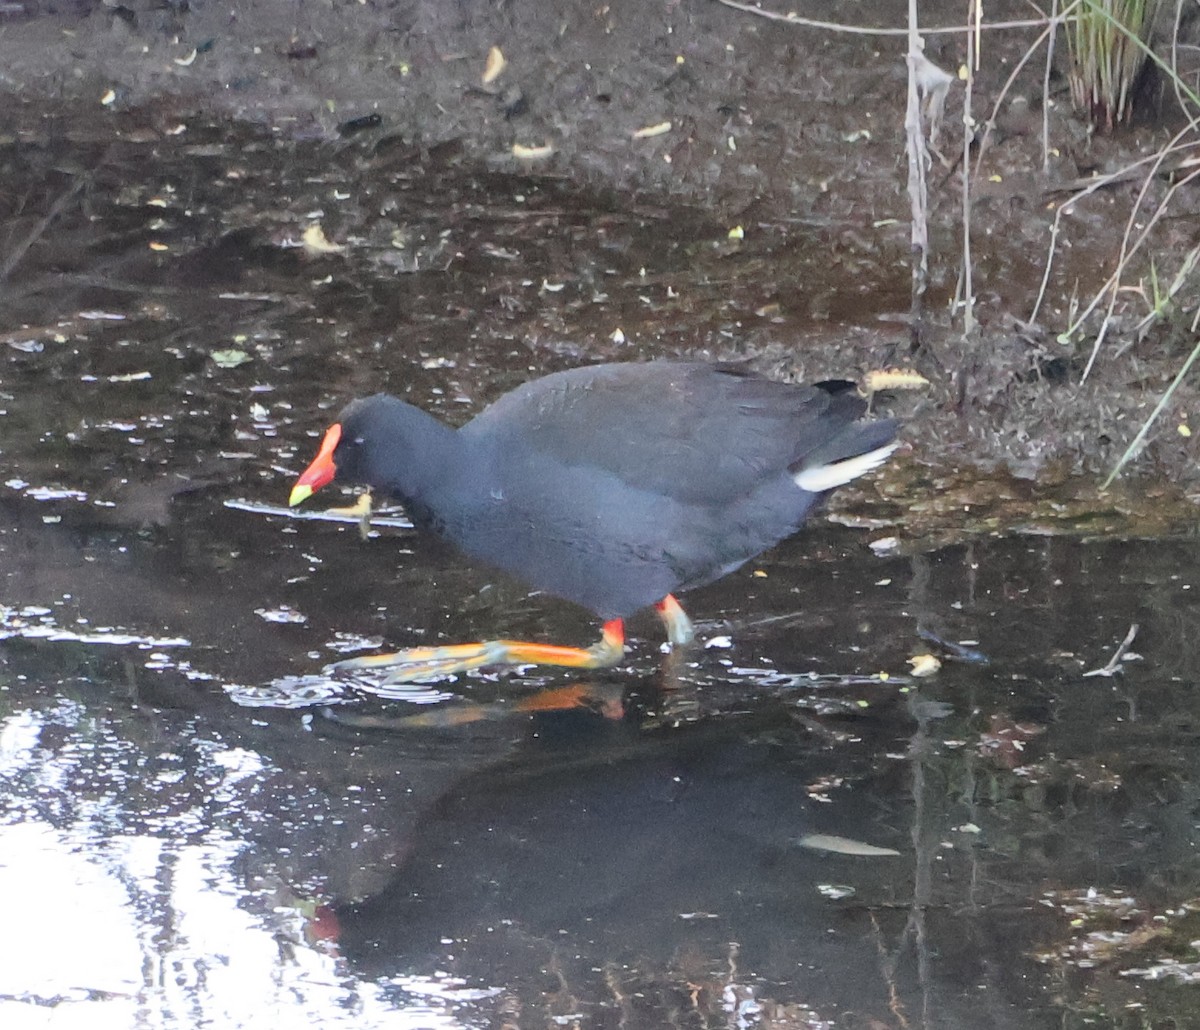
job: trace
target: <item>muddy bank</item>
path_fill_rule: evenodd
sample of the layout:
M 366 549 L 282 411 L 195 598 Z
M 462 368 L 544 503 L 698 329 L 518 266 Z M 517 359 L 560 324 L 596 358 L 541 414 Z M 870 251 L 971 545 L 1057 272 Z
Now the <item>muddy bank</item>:
M 755 17 L 715 2 L 591 5 L 291 4 L 7 5 L 0 27 L 0 83 L 15 106 L 4 125 L 6 329 L 19 346 L 31 327 L 76 326 L 84 298 L 171 319 L 203 354 L 223 346 L 197 329 L 194 291 L 276 277 L 274 314 L 297 326 L 321 311 L 292 344 L 299 362 L 321 368 L 330 403 L 380 373 L 437 407 L 455 390 L 472 406 L 522 377 L 588 359 L 685 354 L 747 359 L 788 376 L 853 375 L 888 364 L 913 365 L 932 381 L 930 390 L 892 405 L 910 421 L 915 460 L 945 471 L 962 465 L 1037 482 L 1100 477 L 1114 464 L 1186 357 L 1191 302 L 1185 299 L 1151 319 L 1150 257 L 1135 260 L 1088 379 L 1094 335 L 1058 336 L 1113 271 L 1140 178 L 1097 191 L 1062 215 L 1053 249 L 1050 230 L 1069 184 L 1153 150 L 1167 133 L 1144 125 L 1114 139 L 1092 139 L 1072 113 L 1060 67 L 1051 76 L 1048 171 L 1041 171 L 1041 57 L 1001 91 L 1037 30 L 990 32 L 973 110 L 998 116 L 973 185 L 973 267 L 979 329 L 965 342 L 949 306 L 957 288 L 961 235 L 953 126 L 961 120 L 962 92 L 951 92 L 942 155 L 931 176 L 933 260 L 924 348 L 909 350 L 908 202 L 904 190 L 902 39 L 823 32 Z M 1185 383 L 1152 432 L 1135 472 L 1176 485 L 1182 513 L 1198 479 L 1189 419 L 1198 397 Z M 1150 248 L 1157 278 L 1172 276 L 1197 236 L 1193 195 L 1178 190 Z M 377 340 L 401 331 L 412 307 L 447 324 L 434 345 L 380 359 Z M 951 71 L 964 59 L 961 36 L 931 35 L 928 54 Z M 98 205 L 118 210 L 123 230 L 100 241 L 85 238 Z M 291 249 L 317 223 L 333 247 L 304 259 Z M 373 334 L 365 347 L 323 329 L 331 319 Z M 931 24 L 955 24 L 962 12 L 947 3 L 923 12 Z M 508 64 L 492 82 L 483 83 L 490 47 L 501 47 Z M 903 4 L 873 5 L 877 24 L 903 24 Z M 805 17 L 850 20 L 841 4 L 805 8 Z M 507 223 L 500 240 L 478 230 L 482 213 Z M 1026 17 L 1024 6 L 989 7 L 993 19 Z M 1149 182 L 1144 206 L 1171 188 L 1166 178 Z M 490 373 L 498 359 L 515 373 L 501 385 Z M 454 362 L 456 376 L 429 374 L 438 362 Z

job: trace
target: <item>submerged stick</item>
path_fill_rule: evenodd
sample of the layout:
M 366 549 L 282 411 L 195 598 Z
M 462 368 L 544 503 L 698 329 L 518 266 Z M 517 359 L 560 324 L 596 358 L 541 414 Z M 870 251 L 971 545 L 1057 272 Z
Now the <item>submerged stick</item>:
M 1086 672 L 1082 674 L 1085 678 L 1092 677 L 1112 677 L 1121 671 L 1121 663 L 1140 628 L 1136 623 L 1131 625 L 1125 637 L 1109 661 L 1104 667 Z

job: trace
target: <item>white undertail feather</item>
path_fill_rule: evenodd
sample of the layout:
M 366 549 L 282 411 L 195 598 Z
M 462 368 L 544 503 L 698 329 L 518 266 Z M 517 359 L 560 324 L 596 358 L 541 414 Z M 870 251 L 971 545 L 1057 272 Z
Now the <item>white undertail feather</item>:
M 794 475 L 794 481 L 800 488 L 813 493 L 824 492 L 845 484 L 878 467 L 898 448 L 900 442 L 894 441 L 883 446 L 862 454 L 836 462 L 805 468 Z

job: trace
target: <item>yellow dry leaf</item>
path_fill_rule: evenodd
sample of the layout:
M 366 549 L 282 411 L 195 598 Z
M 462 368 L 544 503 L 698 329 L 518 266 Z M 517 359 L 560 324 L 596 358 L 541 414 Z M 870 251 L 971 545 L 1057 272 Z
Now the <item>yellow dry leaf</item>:
M 642 127 L 632 133 L 632 138 L 636 140 L 652 138 L 665 134 L 671 130 L 672 126 L 672 121 L 664 121 L 656 124 Z
M 911 674 L 915 677 L 927 677 L 933 675 L 941 669 L 941 661 L 933 655 L 926 653 L 909 658 L 908 663 L 911 668 Z
M 311 255 L 316 255 L 342 252 L 345 248 L 329 241 L 319 223 L 312 223 L 304 232 L 302 236 L 302 244 L 305 251 Z
M 485 69 L 482 76 L 482 83 L 487 86 L 496 81 L 506 68 L 507 62 L 499 46 L 492 46 L 488 52 Z
M 546 158 L 550 156 L 554 153 L 554 148 L 548 144 L 544 144 L 540 146 L 526 146 L 519 144 L 513 144 L 511 150 L 512 155 L 517 158 L 523 160 L 536 160 Z

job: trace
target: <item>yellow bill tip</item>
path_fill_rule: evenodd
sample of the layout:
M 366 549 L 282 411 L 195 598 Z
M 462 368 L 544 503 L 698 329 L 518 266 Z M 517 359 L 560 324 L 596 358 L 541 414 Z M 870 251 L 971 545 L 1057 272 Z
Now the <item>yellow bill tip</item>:
M 311 486 L 304 484 L 296 484 L 292 489 L 288 501 L 288 507 L 294 507 L 300 504 L 309 498 L 314 492 Z

